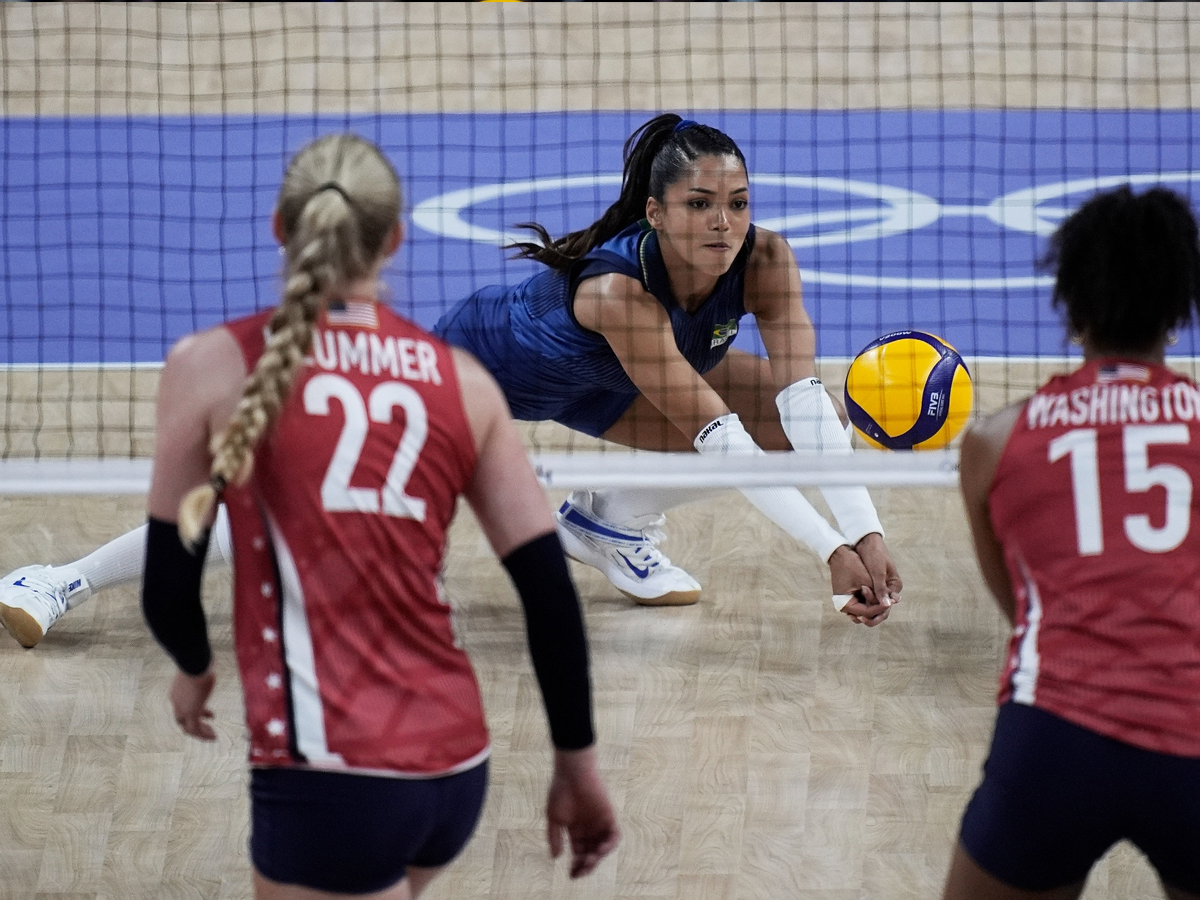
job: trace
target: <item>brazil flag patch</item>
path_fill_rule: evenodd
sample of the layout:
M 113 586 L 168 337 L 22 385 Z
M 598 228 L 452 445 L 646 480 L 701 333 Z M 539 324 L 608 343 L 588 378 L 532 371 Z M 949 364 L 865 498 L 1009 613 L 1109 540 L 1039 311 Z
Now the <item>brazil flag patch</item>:
M 737 319 L 730 319 L 727 323 L 714 325 L 710 345 L 710 349 L 717 347 L 726 343 L 734 337 L 738 332 L 738 323 Z

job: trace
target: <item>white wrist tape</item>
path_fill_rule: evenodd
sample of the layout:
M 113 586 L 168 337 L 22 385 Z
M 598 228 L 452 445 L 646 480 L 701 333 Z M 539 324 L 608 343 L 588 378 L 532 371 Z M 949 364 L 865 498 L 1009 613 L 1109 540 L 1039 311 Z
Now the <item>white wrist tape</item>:
M 835 609 L 840 612 L 852 601 L 856 599 L 854 594 L 834 594 L 832 597 L 832 601 Z
M 787 533 L 807 546 L 823 560 L 827 561 L 836 549 L 848 543 L 808 502 L 799 491 L 793 488 L 754 488 L 740 490 L 751 503 Z M 736 414 L 730 413 L 715 420 L 704 427 L 694 440 L 694 447 L 702 454 L 759 454 L 763 452 L 744 428 Z
M 853 453 L 849 437 L 821 381 L 816 378 L 807 378 L 792 384 L 778 394 L 776 400 L 784 432 L 795 450 L 835 455 Z M 822 493 L 846 538 L 853 545 L 869 533 L 884 533 L 867 489 L 860 487 L 844 488 L 823 488 Z

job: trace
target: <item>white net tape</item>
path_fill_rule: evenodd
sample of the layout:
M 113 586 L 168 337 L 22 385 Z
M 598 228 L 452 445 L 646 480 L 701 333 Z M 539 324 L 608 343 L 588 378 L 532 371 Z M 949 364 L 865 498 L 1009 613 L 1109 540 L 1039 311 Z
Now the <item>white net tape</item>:
M 952 487 L 957 483 L 958 451 L 903 453 L 863 450 L 851 456 L 829 457 L 798 453 L 772 453 L 751 457 L 715 457 L 693 454 L 639 453 L 587 453 L 535 454 L 530 458 L 544 487 L 561 489 L 627 487 L 685 488 L 712 487 L 742 488 L 784 486 L 899 486 Z M 148 489 L 151 465 L 149 459 L 93 460 L 0 460 L 0 495 L 37 494 L 140 494 Z

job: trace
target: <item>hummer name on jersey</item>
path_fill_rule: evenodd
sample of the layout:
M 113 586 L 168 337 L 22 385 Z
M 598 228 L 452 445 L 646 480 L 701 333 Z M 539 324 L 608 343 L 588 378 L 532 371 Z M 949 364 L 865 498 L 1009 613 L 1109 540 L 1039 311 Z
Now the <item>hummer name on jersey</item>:
M 316 328 L 314 335 L 311 361 L 325 371 L 339 371 L 346 373 L 356 369 L 363 374 L 378 375 L 388 372 L 394 378 L 431 383 L 441 385 L 442 379 L 437 367 L 437 352 L 428 341 L 379 335 L 361 330 L 322 329 Z

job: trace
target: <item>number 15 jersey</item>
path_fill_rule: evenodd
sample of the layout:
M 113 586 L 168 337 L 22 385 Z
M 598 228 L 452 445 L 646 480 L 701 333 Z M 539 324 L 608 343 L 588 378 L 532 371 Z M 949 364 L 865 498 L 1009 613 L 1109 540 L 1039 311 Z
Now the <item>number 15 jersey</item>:
M 999 699 L 1034 705 L 1093 731 L 1150 750 L 1184 756 L 1200 756 L 1200 527 L 1194 501 L 1200 474 L 1200 394 L 1193 383 L 1163 367 L 1107 360 L 1089 362 L 1075 372 L 1052 379 L 1027 402 L 1004 449 L 989 496 L 990 518 L 1004 551 L 1017 602 L 1017 614 Z
M 468 660 L 456 643 L 440 580 L 447 530 L 458 498 L 474 474 L 476 453 L 449 347 L 380 304 L 353 303 L 320 316 L 311 349 L 274 426 L 259 445 L 250 482 L 225 493 L 233 536 L 235 645 L 245 696 L 252 765 L 310 765 L 414 777 L 436 776 L 470 768 L 487 756 L 488 741 L 478 686 Z M 227 324 L 251 371 L 264 349 L 269 312 Z

